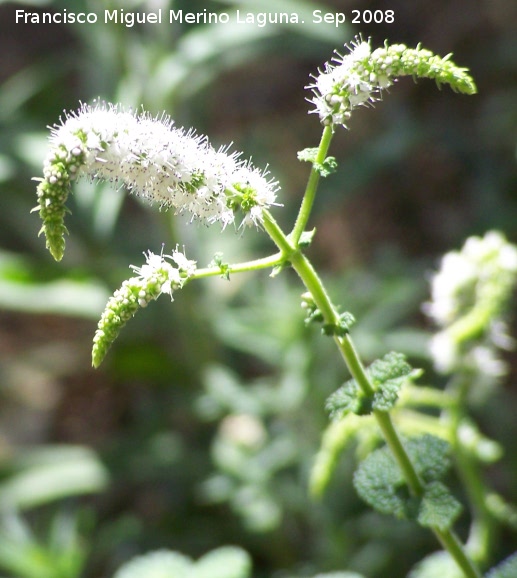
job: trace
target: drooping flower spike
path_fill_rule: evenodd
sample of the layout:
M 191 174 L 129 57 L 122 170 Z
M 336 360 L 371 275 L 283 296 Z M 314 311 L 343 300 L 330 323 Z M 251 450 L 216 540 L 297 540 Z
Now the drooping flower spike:
M 37 189 L 39 211 L 43 224 L 40 232 L 45 233 L 47 247 L 56 260 L 61 260 L 65 245 L 64 236 L 67 231 L 63 221 L 67 210 L 65 205 L 72 181 L 84 176 L 123 185 L 130 191 L 164 207 L 174 207 L 178 213 L 189 212 L 192 219 L 199 219 L 209 224 L 219 221 L 224 227 L 234 222 L 237 213 L 243 212 L 242 225 L 257 225 L 261 223 L 263 209 L 275 204 L 278 183 L 269 177 L 267 170 L 259 170 L 248 161 L 240 159 L 240 153 L 228 153 L 228 147 L 215 151 L 206 138 L 173 126 L 173 121 L 165 115 L 154 118 L 144 112 L 138 114 L 125 111 L 119 106 L 97 102 L 94 106 L 82 105 L 78 112 L 67 114 L 63 123 L 52 128 L 50 139 L 51 148 L 44 164 L 44 176 Z
M 438 85 L 447 84 L 455 91 L 470 94 L 476 93 L 476 87 L 466 68 L 460 68 L 451 61 L 451 54 L 442 58 L 419 46 L 413 49 L 403 44 L 388 45 L 386 41 L 384 48 L 377 48 L 372 52 L 370 40 L 366 41 L 359 36 L 349 45 L 345 45 L 349 53 L 342 55 L 336 52 L 332 60 L 324 65 L 324 70 L 314 77 L 314 83 L 306 87 L 313 92 L 313 98 L 309 100 L 316 107 L 311 112 L 319 115 L 322 125 L 341 125 L 345 127 L 353 110 L 360 106 L 370 105 L 381 98 L 382 91 L 392 85 L 400 77 L 409 75 L 415 78 L 433 78 Z
M 123 282 L 121 286 L 108 301 L 100 320 L 93 340 L 92 363 L 94 367 L 98 367 L 104 358 L 109 348 L 118 335 L 121 329 L 135 314 L 139 309 L 147 306 L 152 300 L 156 300 L 161 294 L 168 294 L 172 298 L 173 292 L 183 286 L 196 271 L 196 262 L 187 259 L 182 252 L 175 250 L 172 255 L 155 254 L 150 251 L 146 254 L 146 262 L 142 267 L 130 266 L 137 275 Z M 174 262 L 176 266 L 171 265 L 170 261 Z

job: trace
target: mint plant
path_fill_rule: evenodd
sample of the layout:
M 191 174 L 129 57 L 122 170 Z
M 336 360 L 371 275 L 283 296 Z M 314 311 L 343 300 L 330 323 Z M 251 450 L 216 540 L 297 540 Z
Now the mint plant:
M 289 234 L 280 227 L 270 210 L 278 205 L 279 183 L 264 169 L 259 169 L 226 146 L 216 151 L 205 137 L 175 127 L 170 117 L 123 110 L 120 106 L 98 102 L 80 107 L 52 129 L 49 151 L 37 190 L 39 212 L 48 250 L 58 262 L 64 256 L 66 203 L 72 183 L 81 177 L 113 182 L 157 205 L 209 225 L 245 227 L 254 226 L 266 233 L 277 247 L 277 253 L 248 262 L 226 263 L 218 252 L 206 267 L 200 267 L 176 246 L 170 254 L 147 251 L 145 264 L 131 267 L 135 273 L 109 299 L 94 337 L 92 364 L 98 368 L 125 324 L 141 309 L 163 294 L 170 295 L 196 280 L 217 275 L 229 280 L 238 273 L 269 269 L 274 277 L 290 266 L 306 288 L 301 301 L 308 325 L 320 325 L 323 334 L 332 338 L 352 377 L 326 402 L 332 420 L 315 463 L 311 489 L 320 496 L 333 475 L 340 451 L 352 440 L 367 436 L 375 447 L 358 466 L 353 481 L 360 496 L 378 512 L 412 520 L 433 532 L 444 551 L 426 558 L 410 575 L 414 578 L 436 575 L 481 578 L 481 568 L 490 562 L 493 525 L 515 522 L 515 510 L 483 483 L 480 464 L 500 458 L 498 443 L 485 439 L 468 414 L 469 395 L 481 386 L 485 388 L 505 370 L 496 349 L 510 346 L 503 316 L 517 277 L 517 250 L 496 232 L 469 240 L 461 252 L 447 255 L 432 282 L 432 299 L 424 308 L 440 329 L 430 345 L 437 371 L 453 376 L 444 390 L 415 384 L 424 372 L 412 368 L 402 353 L 390 352 L 366 368 L 352 340 L 354 316 L 336 306 L 305 252 L 316 234 L 308 229 L 319 181 L 337 171 L 337 160 L 328 154 L 335 131 L 346 127 L 355 109 L 373 105 L 401 77 L 428 78 L 469 96 L 477 91 L 468 70 L 457 66 L 448 54 L 444 59 L 425 49 L 396 44 L 375 49 L 359 36 L 314 75 L 309 86 L 312 113 L 318 116 L 323 129 L 319 146 L 299 152 L 299 159 L 313 165 L 295 222 Z M 165 552 L 129 564 L 115 576 L 223 576 L 215 566 L 208 571 L 210 556 L 195 563 L 178 553 Z M 471 504 L 471 534 L 464 545 L 453 528 L 463 506 L 446 486 L 445 477 L 453 461 Z M 237 557 L 234 575 L 244 578 L 250 574 L 246 557 L 238 550 L 229 552 Z M 506 576 L 512 560 L 489 572 L 491 577 Z M 344 571 L 329 576 L 358 576 Z

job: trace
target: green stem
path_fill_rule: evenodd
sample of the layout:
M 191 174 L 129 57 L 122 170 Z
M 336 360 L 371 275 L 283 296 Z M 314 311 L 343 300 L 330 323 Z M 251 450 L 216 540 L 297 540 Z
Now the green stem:
M 240 263 L 228 266 L 228 274 L 246 272 L 268 268 L 273 268 L 282 264 L 285 260 L 283 253 L 280 252 L 273 255 L 263 258 Z M 217 266 L 196 269 L 195 273 L 191 276 L 189 280 L 217 276 L 221 274 L 221 268 Z
M 395 428 L 393 422 L 389 413 L 377 410 L 373 411 L 385 440 L 396 460 L 403 474 L 405 480 L 413 495 L 417 497 L 422 497 L 424 493 L 424 486 L 418 475 L 410 458 L 402 443 L 399 435 Z
M 290 237 L 294 245 L 297 246 L 301 236 L 305 229 L 311 212 L 316 192 L 320 177 L 320 173 L 313 165 L 308 181 L 304 195 L 297 218 Z M 322 164 L 325 160 L 333 135 L 331 125 L 324 128 L 318 149 L 317 155 L 315 159 L 315 163 Z
M 285 235 L 271 215 L 264 210 L 264 228 L 281 251 L 286 261 L 289 261 L 312 296 L 326 323 L 334 325 L 339 324 L 339 315 L 328 294 L 321 280 L 309 261 L 293 241 L 293 235 L 289 238 Z M 424 486 L 406 450 L 403 445 L 389 413 L 376 410 L 374 415 L 381 430 L 386 442 L 393 454 L 413 495 L 420 497 L 424 494 Z M 340 336 L 333 336 L 343 358 L 353 377 L 366 395 L 372 395 L 374 390 L 358 354 L 349 335 Z M 435 534 L 441 543 L 465 574 L 465 578 L 483 578 L 467 555 L 461 543 L 452 530 L 441 530 L 433 528 Z
M 330 298 L 321 280 L 309 261 L 292 243 L 284 234 L 269 213 L 265 212 L 264 217 L 264 227 L 273 240 L 284 253 L 312 296 L 326 323 L 333 325 L 339 324 L 339 315 Z M 390 414 L 376 410 L 374 414 L 386 440 L 404 474 L 406 480 L 413 494 L 420 497 L 423 493 L 423 485 L 393 425 Z M 353 377 L 366 395 L 373 396 L 374 389 L 367 375 L 364 367 L 349 335 L 339 336 L 335 335 L 334 339 L 341 354 Z
M 448 423 L 458 473 L 466 490 L 472 509 L 472 519 L 470 535 L 467 544 L 473 556 L 479 561 L 485 561 L 490 550 L 490 546 L 496 538 L 493 518 L 486 503 L 487 490 L 483 482 L 480 470 L 475 460 L 463 446 L 459 434 L 462 422 L 465 418 L 464 409 L 472 377 L 466 375 L 459 376 L 448 384 L 446 391 L 455 401 L 443 415 Z
M 466 578 L 483 578 L 478 568 L 474 564 L 467 554 L 464 547 L 459 539 L 452 530 L 440 530 L 434 527 L 433 531 L 445 550 L 449 553 L 463 572 Z

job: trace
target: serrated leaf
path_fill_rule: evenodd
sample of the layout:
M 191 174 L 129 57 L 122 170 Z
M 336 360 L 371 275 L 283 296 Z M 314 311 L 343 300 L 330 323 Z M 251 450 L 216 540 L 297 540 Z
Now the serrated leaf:
M 390 380 L 379 386 L 379 389 L 375 392 L 373 401 L 372 408 L 379 411 L 383 411 L 387 412 L 394 407 L 398 399 L 399 392 L 402 382 Z
M 310 147 L 302 150 L 297 153 L 297 157 L 299 161 L 306 162 L 314 163 L 317 157 L 318 149 L 317 147 Z
M 418 369 L 413 369 L 403 354 L 395 352 L 390 352 L 381 359 L 375 361 L 368 367 L 367 372 L 370 379 L 374 387 L 378 390 L 384 388 L 390 392 L 386 397 L 390 397 L 395 392 L 409 379 L 414 380 L 422 374 L 422 370 Z
M 331 419 L 341 418 L 350 413 L 354 413 L 358 415 L 365 415 L 371 413 L 374 409 L 380 411 L 389 411 L 396 403 L 400 389 L 406 381 L 416 379 L 423 372 L 419 369 L 414 369 L 407 363 L 403 354 L 392 352 L 374 362 L 365 370 L 375 391 L 373 397 L 369 397 L 364 393 L 355 380 L 350 380 L 328 398 L 326 407 L 330 414 Z M 342 317 L 348 324 L 348 318 Z
M 316 162 L 317 157 L 319 150 L 318 148 L 307 148 L 303 150 L 298 152 L 297 155 L 298 160 L 305 162 L 309 162 L 313 164 L 313 168 L 323 177 L 326 177 L 336 172 L 337 166 L 337 162 L 335 157 L 328 157 L 321 163 Z
M 327 399 L 326 408 L 329 413 L 330 419 L 334 420 L 345 417 L 348 413 L 353 413 L 357 415 L 366 415 L 372 412 L 372 400 L 366 397 L 357 384 L 355 380 L 349 380 Z
M 486 578 L 515 578 L 517 575 L 517 552 L 516 552 L 492 569 L 486 574 Z
M 229 263 L 222 261 L 223 254 L 219 252 L 215 254 L 213 259 L 209 265 L 215 267 L 219 267 L 222 278 L 226 280 L 230 280 L 230 267 Z
M 452 526 L 461 512 L 462 508 L 461 504 L 454 498 L 445 485 L 440 482 L 432 482 L 426 487 L 423 499 L 420 504 L 417 520 L 421 526 L 446 530 Z
M 415 466 L 415 468 L 425 483 L 428 483 L 439 480 L 445 475 L 450 466 L 450 445 L 444 440 L 426 433 L 425 435 L 412 439 L 407 442 L 407 450 Z
M 425 490 L 422 498 L 410 495 L 401 471 L 387 446 L 373 452 L 360 464 L 354 476 L 354 484 L 360 497 L 380 513 L 393 515 L 399 518 L 415 519 L 421 524 L 442 529 L 449 527 L 459 514 L 461 506 L 438 479 L 444 475 L 449 464 L 447 459 L 448 443 L 428 435 L 406 441 L 405 446 L 417 473 L 425 484 Z
M 399 518 L 406 517 L 408 494 L 400 471 L 388 449 L 382 448 L 371 453 L 359 466 L 354 475 L 354 485 L 360 497 L 378 511 L 384 514 L 391 514 Z
M 328 157 L 321 163 L 314 162 L 313 167 L 323 178 L 327 177 L 336 172 L 338 166 L 335 157 Z
M 313 239 L 316 232 L 315 228 L 310 231 L 303 231 L 300 237 L 298 244 L 300 247 L 305 248 L 309 247 L 311 244 Z

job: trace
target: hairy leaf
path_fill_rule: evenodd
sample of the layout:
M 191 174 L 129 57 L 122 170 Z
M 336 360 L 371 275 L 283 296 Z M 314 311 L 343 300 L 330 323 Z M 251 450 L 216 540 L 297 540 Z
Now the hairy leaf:
M 440 482 L 432 482 L 426 486 L 425 492 L 419 508 L 417 519 L 418 523 L 422 526 L 444 530 L 451 527 L 461 512 L 462 508 L 461 504 L 454 498 L 445 485 Z
M 392 352 L 386 355 L 381 359 L 375 361 L 365 370 L 375 390 L 373 397 L 369 397 L 364 393 L 355 380 L 350 380 L 328 398 L 326 407 L 330 414 L 331 419 L 341 418 L 350 413 L 354 413 L 358 415 L 365 415 L 370 413 L 374 410 L 383 411 L 389 411 L 396 403 L 400 389 L 407 380 L 413 380 L 420 376 L 422 371 L 418 369 L 414 369 L 407 363 L 403 354 Z
M 359 496 L 380 513 L 393 515 L 399 518 L 416 519 L 421 526 L 443 529 L 450 527 L 460 513 L 461 505 L 438 480 L 444 475 L 449 464 L 447 457 L 448 446 L 444 441 L 429 435 L 407 441 L 406 448 L 418 474 L 425 484 L 423 497 L 411 496 L 402 473 L 389 449 L 385 447 L 374 451 L 359 465 L 354 477 L 354 484 Z

